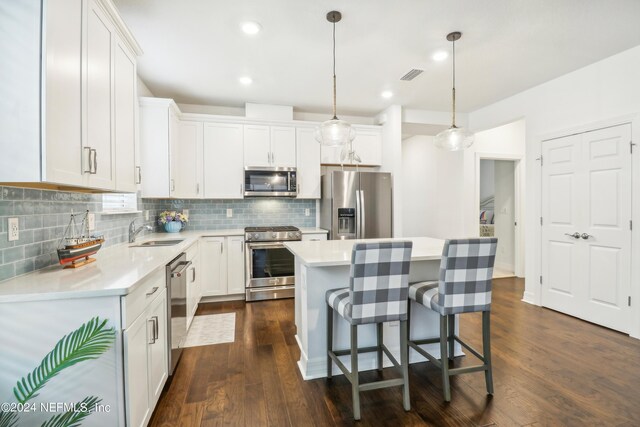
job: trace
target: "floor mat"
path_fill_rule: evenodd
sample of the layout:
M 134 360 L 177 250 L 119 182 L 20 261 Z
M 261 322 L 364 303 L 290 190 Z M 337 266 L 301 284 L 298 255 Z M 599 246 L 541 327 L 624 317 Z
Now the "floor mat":
M 234 342 L 235 330 L 235 313 L 223 313 L 225 314 L 203 315 L 194 317 L 186 338 L 180 347 L 192 347 L 224 343 Z

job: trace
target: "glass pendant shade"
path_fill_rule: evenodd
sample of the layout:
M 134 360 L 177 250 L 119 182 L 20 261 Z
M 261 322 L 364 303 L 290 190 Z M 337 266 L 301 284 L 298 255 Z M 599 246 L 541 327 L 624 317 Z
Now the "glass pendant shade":
M 324 122 L 316 128 L 315 135 L 315 139 L 323 145 L 328 146 L 340 146 L 350 142 L 356 137 L 355 129 L 347 122 L 336 118 L 333 118 Z
M 441 149 L 451 151 L 456 151 L 463 150 L 470 147 L 474 141 L 474 134 L 464 129 L 465 128 L 452 127 L 437 134 L 434 141 L 436 146 Z

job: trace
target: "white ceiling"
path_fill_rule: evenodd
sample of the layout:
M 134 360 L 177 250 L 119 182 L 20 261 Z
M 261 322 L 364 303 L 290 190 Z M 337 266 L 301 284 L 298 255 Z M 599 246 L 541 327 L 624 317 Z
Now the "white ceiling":
M 417 109 L 446 110 L 450 108 L 450 58 L 440 63 L 430 59 L 434 51 L 452 47 L 445 37 L 450 31 L 461 30 L 464 37 L 456 44 L 458 104 L 459 111 L 471 111 L 640 44 L 640 0 L 353 0 L 346 1 L 275 0 L 114 0 L 145 53 L 139 60 L 139 74 L 156 96 L 175 98 L 176 102 L 205 105 L 242 106 L 247 102 L 293 105 L 298 111 L 327 112 L 331 111 L 331 25 L 324 17 L 332 8 L 344 13 L 337 27 L 338 114 L 373 115 L 393 103 Z M 241 32 L 239 24 L 247 20 L 259 21 L 264 29 L 257 35 L 250 37 Z M 425 69 L 424 73 L 411 82 L 399 81 L 400 76 L 413 67 Z M 244 75 L 252 76 L 254 83 L 246 88 L 237 79 Z M 395 95 L 387 100 L 380 97 L 381 90 L 391 89 Z

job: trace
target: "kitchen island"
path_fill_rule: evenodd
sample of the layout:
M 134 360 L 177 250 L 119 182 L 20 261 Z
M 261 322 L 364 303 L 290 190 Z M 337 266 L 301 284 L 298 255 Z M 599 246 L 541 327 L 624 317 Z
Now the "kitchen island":
M 326 377 L 326 309 L 325 294 L 327 290 L 349 286 L 350 265 L 352 248 L 355 243 L 366 242 L 411 240 L 413 244 L 409 282 L 437 280 L 442 250 L 444 244 L 443 240 L 426 237 L 411 238 L 286 242 L 285 246 L 295 255 L 295 321 L 297 330 L 296 337 L 301 353 L 298 365 L 304 379 Z M 439 317 L 436 313 L 416 306 L 412 311 L 411 334 L 412 338 L 422 338 L 439 336 Z M 399 361 L 399 321 L 384 324 L 384 343 Z M 340 349 L 349 348 L 349 330 L 347 322 L 334 313 L 335 340 L 334 347 Z M 360 326 L 358 331 L 359 347 L 374 346 L 376 337 L 374 324 Z M 359 356 L 359 367 L 361 371 L 376 368 L 376 353 L 364 353 Z M 410 350 L 410 363 L 426 361 L 417 352 Z M 439 357 L 439 347 L 437 343 L 426 347 L 434 356 Z M 462 355 L 460 346 L 456 343 L 455 355 Z M 342 362 L 350 368 L 349 358 L 345 357 Z M 334 374 L 342 373 L 334 365 Z M 385 366 L 391 366 L 389 360 L 385 360 Z

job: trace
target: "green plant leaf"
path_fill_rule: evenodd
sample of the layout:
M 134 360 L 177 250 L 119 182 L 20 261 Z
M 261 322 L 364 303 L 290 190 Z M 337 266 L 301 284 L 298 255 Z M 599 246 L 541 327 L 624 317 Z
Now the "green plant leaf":
M 94 396 L 86 397 L 80 402 L 76 403 L 76 410 L 72 409 L 66 412 L 58 414 L 43 423 L 41 427 L 79 427 L 82 421 L 92 413 L 95 409 L 95 405 L 99 404 L 102 400 Z
M 16 425 L 18 417 L 17 418 L 17 413 L 13 412 L 0 412 L 0 427 L 13 427 Z
M 19 380 L 13 390 L 15 396 L 19 403 L 24 403 L 38 395 L 38 391 L 51 379 L 65 369 L 83 361 L 96 359 L 110 348 L 115 339 L 115 329 L 106 327 L 107 320 L 101 320 L 96 316 L 71 333 L 62 337 L 51 352 L 46 355 L 39 365 L 31 373 Z

